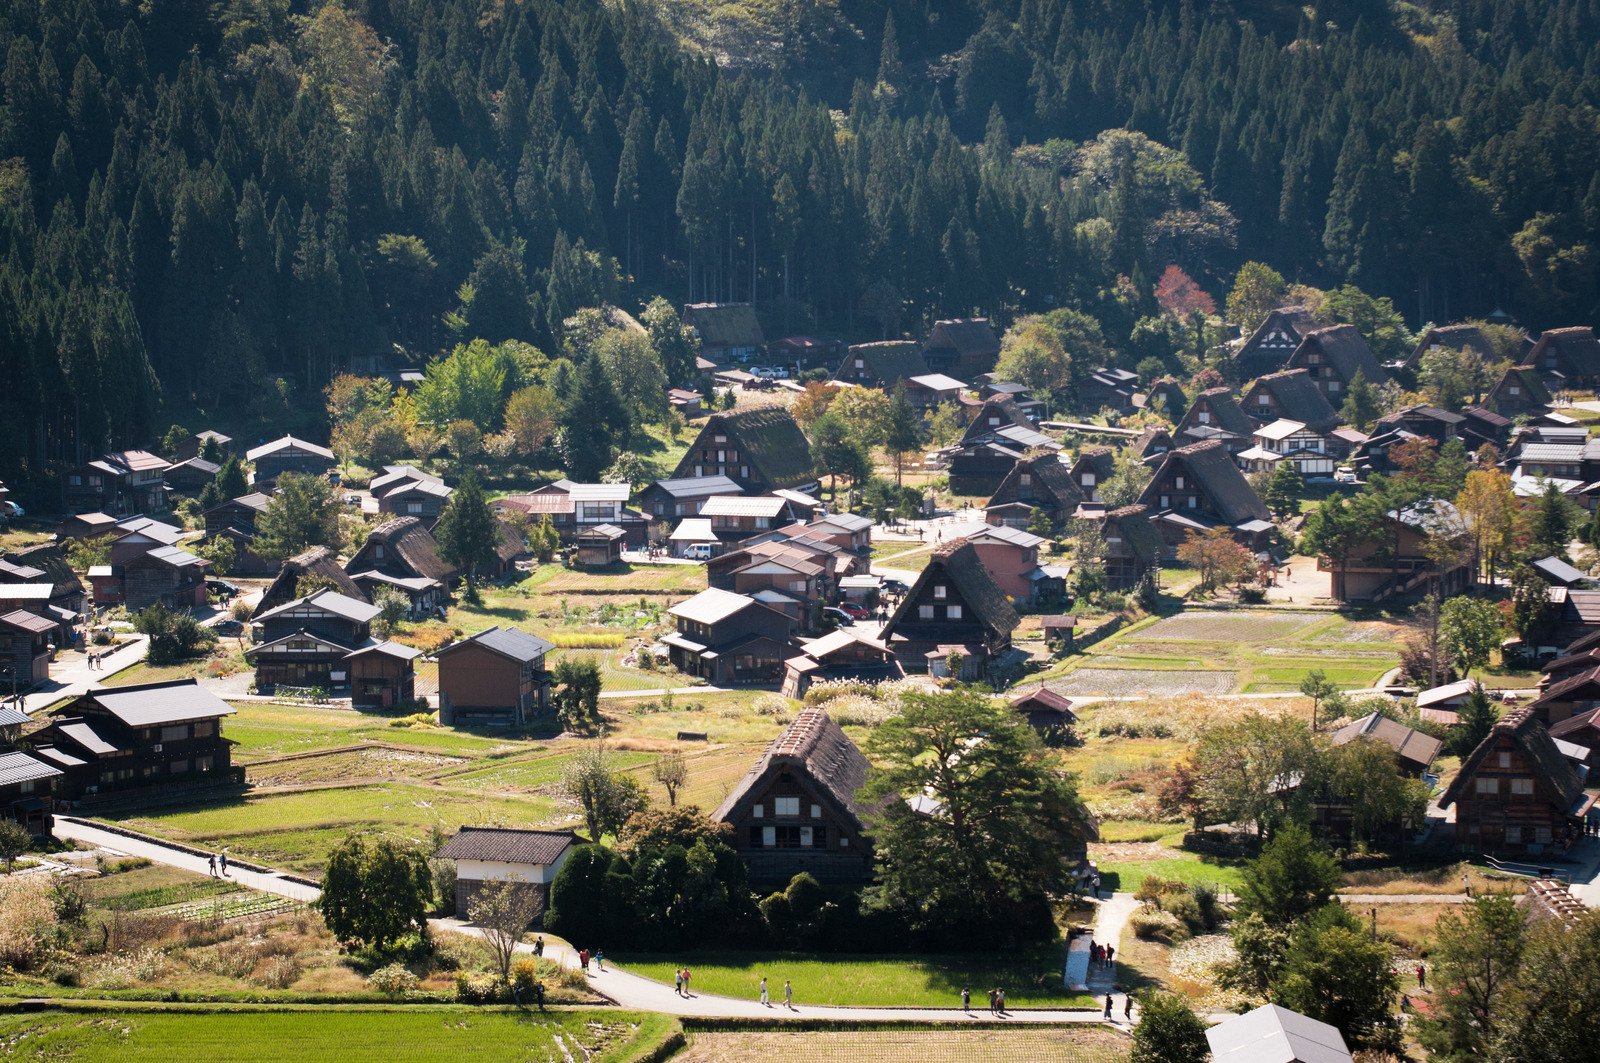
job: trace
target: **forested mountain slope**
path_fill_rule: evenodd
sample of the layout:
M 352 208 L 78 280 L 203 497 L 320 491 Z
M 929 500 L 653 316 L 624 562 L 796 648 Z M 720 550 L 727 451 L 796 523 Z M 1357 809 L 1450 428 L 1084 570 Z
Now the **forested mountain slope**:
M 1392 295 L 1413 318 L 1459 316 L 1503 305 L 1532 325 L 1569 323 L 1595 314 L 1600 0 L 1443 0 L 1417 5 L 1348 0 L 1305 18 L 1280 5 L 1058 0 L 784 4 L 757 41 L 778 41 L 753 58 L 683 46 L 659 7 L 572 0 L 217 1 L 17 0 L 0 10 L 0 478 L 34 473 L 88 449 L 146 438 L 160 403 L 251 403 L 273 387 L 318 390 L 333 371 L 401 351 L 422 358 L 469 338 L 525 338 L 554 351 L 564 317 L 600 300 L 755 298 L 775 320 L 877 336 L 939 315 L 1077 306 L 1099 318 L 1114 345 L 1128 337 L 1162 268 L 1176 262 L 1216 292 L 1244 258 L 1267 259 L 1292 278 Z M 1097 136 L 1125 125 L 1143 136 Z

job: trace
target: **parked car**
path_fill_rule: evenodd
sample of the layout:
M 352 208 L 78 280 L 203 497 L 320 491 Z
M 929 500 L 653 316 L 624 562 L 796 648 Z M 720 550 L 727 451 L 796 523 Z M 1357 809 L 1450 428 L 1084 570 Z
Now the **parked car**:
M 21 505 L 13 501 L 6 500 L 0 502 L 0 518 L 19 518 L 25 515 L 25 511 Z
M 213 595 L 224 601 L 230 600 L 238 594 L 240 590 L 238 586 L 226 580 L 218 578 L 209 578 L 205 581 L 208 594 Z
M 859 603 L 851 602 L 840 602 L 836 608 L 855 620 L 866 620 L 871 618 L 871 611 Z
M 884 579 L 881 585 L 881 591 L 886 594 L 898 596 L 903 596 L 909 593 L 910 588 L 906 583 L 898 579 Z
M 849 627 L 854 625 L 854 619 L 851 615 L 839 607 L 829 606 L 822 610 L 823 616 L 831 620 L 839 627 Z

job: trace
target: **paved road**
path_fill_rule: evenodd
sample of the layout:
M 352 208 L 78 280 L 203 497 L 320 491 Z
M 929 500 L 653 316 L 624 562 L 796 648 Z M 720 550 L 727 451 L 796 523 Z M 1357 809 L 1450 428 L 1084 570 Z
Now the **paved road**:
M 132 634 L 130 642 L 109 653 L 101 662 L 102 667 L 90 669 L 87 656 L 75 654 L 75 659 L 62 663 L 52 664 L 51 680 L 37 691 L 23 695 L 23 711 L 30 715 L 66 698 L 78 695 L 98 687 L 112 675 L 142 661 L 148 644 L 148 636 Z
M 603 973 L 591 964 L 590 986 L 622 1007 L 682 1016 L 748 1018 L 792 1017 L 823 1020 L 862 1021 L 894 1020 L 961 1023 L 992 1018 L 981 1005 L 964 1015 L 956 1005 L 948 1009 L 910 1008 L 852 1008 L 813 1006 L 805 1003 L 806 985 L 796 986 L 794 1008 L 782 1006 L 782 968 L 775 967 L 768 985 L 776 1004 L 765 1008 L 755 998 L 744 1000 L 698 993 L 684 998 L 669 986 L 610 966 Z M 157 842 L 130 838 L 84 823 L 58 819 L 55 833 L 104 849 L 203 874 L 207 872 L 205 859 Z M 229 869 L 229 878 L 255 890 L 304 902 L 314 901 L 321 893 L 316 888 L 286 879 L 275 872 L 264 874 L 235 867 Z M 1099 1012 L 1059 1010 L 1010 1011 L 1004 1019 L 1024 1024 L 1100 1023 Z M 571 948 L 558 941 L 548 942 L 544 957 L 575 969 L 578 961 Z M 478 928 L 454 919 L 430 920 L 433 927 L 482 937 Z M 532 944 L 519 945 L 518 953 L 532 953 Z M 981 1002 L 982 990 L 975 994 Z

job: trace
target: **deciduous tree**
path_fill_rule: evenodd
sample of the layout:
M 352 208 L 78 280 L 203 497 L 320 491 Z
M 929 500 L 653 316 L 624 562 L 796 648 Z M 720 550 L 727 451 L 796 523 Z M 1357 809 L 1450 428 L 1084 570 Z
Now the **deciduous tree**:
M 433 899 L 433 880 L 425 852 L 389 837 L 352 834 L 339 843 L 330 854 L 322 882 L 322 893 L 316 905 L 330 931 L 341 943 L 362 945 L 382 953 L 406 934 L 425 930 L 427 912 Z

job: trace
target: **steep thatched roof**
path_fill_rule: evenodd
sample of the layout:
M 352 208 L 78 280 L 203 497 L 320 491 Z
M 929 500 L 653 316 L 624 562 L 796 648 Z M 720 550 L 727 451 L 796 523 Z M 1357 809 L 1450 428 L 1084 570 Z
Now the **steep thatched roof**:
M 380 524 L 369 533 L 367 541 L 345 567 L 345 571 L 352 576 L 374 570 L 428 578 L 447 583 L 456 576 L 457 570 L 440 555 L 437 541 L 417 517 L 401 517 Z M 384 547 L 380 557 L 378 546 Z
M 1000 340 L 988 318 L 968 318 L 937 321 L 924 346 L 925 350 L 951 349 L 966 357 L 996 357 L 1000 350 Z
M 1108 511 L 1102 521 L 1102 536 L 1108 539 L 1115 537 L 1121 540 L 1120 544 L 1107 543 L 1107 555 L 1112 556 L 1127 556 L 1143 562 L 1152 562 L 1158 558 L 1162 544 L 1160 534 L 1150 521 L 1148 506 L 1135 504 Z
M 1221 443 L 1212 441 L 1194 444 L 1168 452 L 1143 496 L 1139 499 L 1140 503 L 1152 507 L 1171 465 L 1175 463 L 1183 468 L 1210 502 L 1212 512 L 1228 524 L 1235 525 L 1252 520 L 1271 520 L 1270 513 Z
M 337 557 L 328 547 L 316 546 L 285 560 L 252 615 L 258 617 L 265 613 L 300 597 L 298 586 L 302 577 L 313 576 L 321 578 L 341 594 L 364 602 L 369 598 L 340 565 Z
M 1591 327 L 1585 325 L 1545 330 L 1523 360 L 1523 366 L 1542 368 L 1547 355 L 1553 352 L 1557 356 L 1560 370 L 1568 376 L 1600 376 L 1600 343 Z
M 887 643 L 900 623 L 909 617 L 914 606 L 922 600 L 922 590 L 930 583 L 947 580 L 955 586 L 976 620 L 992 634 L 1003 635 L 1015 629 L 1021 621 L 1013 606 L 982 562 L 975 548 L 965 540 L 959 540 L 935 550 L 912 590 L 904 596 L 880 634 L 880 638 Z
M 1468 324 L 1456 324 L 1430 328 L 1423 333 L 1404 364 L 1406 368 L 1414 371 L 1420 367 L 1423 355 L 1433 348 L 1456 350 L 1470 349 L 1476 352 L 1487 362 L 1497 361 L 1497 354 L 1492 344 L 1479 326 Z
M 686 305 L 682 319 L 684 323 L 695 328 L 706 347 L 759 347 L 765 344 L 764 334 L 753 305 L 746 303 L 703 303 Z
M 1449 807 L 1467 788 L 1488 756 L 1502 740 L 1509 738 L 1534 769 L 1536 790 L 1564 812 L 1571 807 L 1583 791 L 1582 781 L 1573 765 L 1560 751 L 1546 726 L 1528 707 L 1511 711 L 1497 722 L 1491 732 L 1466 759 L 1440 801 L 1441 808 Z
M 722 446 L 709 443 L 717 434 L 725 434 L 735 440 L 748 462 L 766 483 L 769 490 L 796 487 L 814 482 L 816 478 L 808 441 L 790 413 L 782 407 L 768 406 L 712 415 L 674 473 L 675 479 L 693 475 L 694 455 L 699 448 Z
M 1360 372 L 1373 385 L 1385 383 L 1389 378 L 1364 338 L 1354 325 L 1343 324 L 1315 330 L 1305 336 L 1290 361 L 1297 367 L 1304 367 L 1306 355 L 1314 351 L 1321 353 L 1326 363 L 1333 367 L 1341 381 L 1348 383 Z
M 721 803 L 713 817 L 720 821 L 731 822 L 741 817 L 747 804 L 765 789 L 762 783 L 781 771 L 810 781 L 816 794 L 834 804 L 834 813 L 841 814 L 856 831 L 861 831 L 863 815 L 869 810 L 857 797 L 866 781 L 869 763 L 860 750 L 823 709 L 811 707 L 803 709 L 785 731 L 771 743 L 757 762 Z
M 1210 428 L 1219 429 L 1244 439 L 1249 439 L 1254 430 L 1254 424 L 1244 413 L 1230 388 L 1225 386 L 1207 389 L 1196 396 L 1176 430 L 1176 435 L 1181 438 L 1189 431 L 1203 425 Z M 1202 414 L 1208 414 L 1211 420 L 1204 422 L 1200 419 Z
M 1245 394 L 1241 407 L 1247 412 L 1258 407 L 1258 396 L 1264 391 L 1270 393 L 1276 405 L 1276 414 L 1267 420 L 1283 418 L 1300 422 L 1315 432 L 1326 432 L 1341 423 L 1341 419 L 1326 397 L 1316 386 L 1307 370 L 1302 368 L 1265 375 L 1257 379 Z
M 886 388 L 892 388 L 899 382 L 930 373 L 919 345 L 912 341 L 884 341 L 850 346 L 836 376 L 849 377 L 862 372 L 853 368 L 855 359 L 863 360 L 865 371 L 875 378 Z
M 963 446 L 979 442 L 991 437 L 998 429 L 1010 426 L 1036 430 L 1033 422 L 1019 404 L 1011 397 L 987 399 L 975 413 L 966 430 L 961 441 Z

